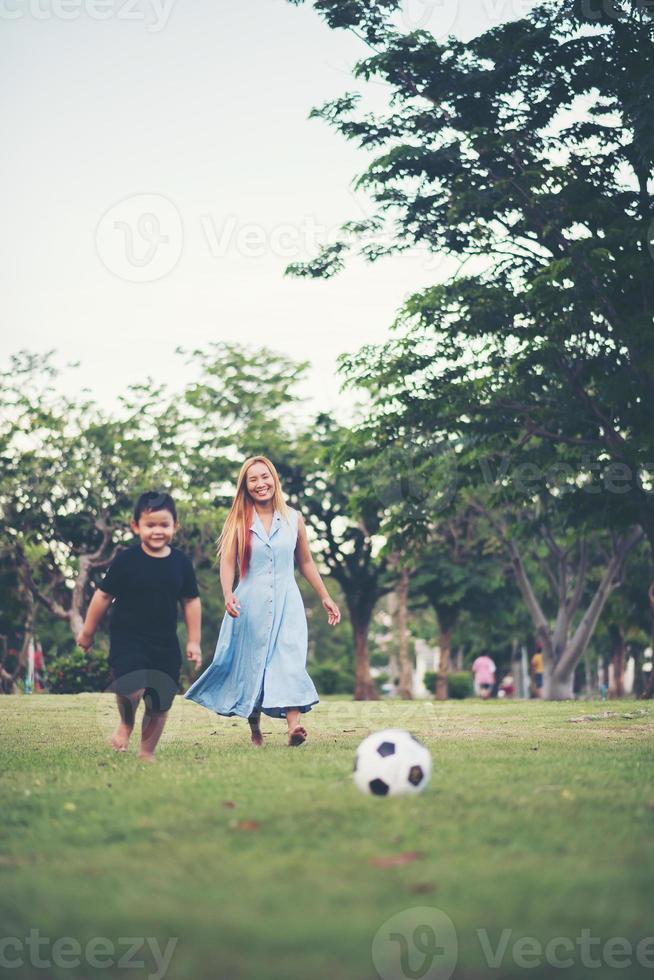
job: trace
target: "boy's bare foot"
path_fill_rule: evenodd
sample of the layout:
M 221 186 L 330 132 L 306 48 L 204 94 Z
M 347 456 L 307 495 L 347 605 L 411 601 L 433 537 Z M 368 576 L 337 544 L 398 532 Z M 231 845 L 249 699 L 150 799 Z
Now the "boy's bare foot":
M 251 732 L 251 740 L 252 744 L 258 747 L 263 746 L 264 742 L 260 727 L 260 715 L 256 716 L 251 716 L 248 720 Z
M 303 726 L 298 724 L 293 729 L 289 731 L 288 745 L 292 747 L 298 746 L 304 743 L 307 737 L 307 731 Z
M 156 761 L 154 753 L 141 750 L 138 754 L 138 758 L 142 761 L 144 761 L 152 763 Z
M 114 750 L 122 752 L 127 751 L 130 737 L 133 729 L 123 723 L 120 723 L 111 737 L 111 744 Z

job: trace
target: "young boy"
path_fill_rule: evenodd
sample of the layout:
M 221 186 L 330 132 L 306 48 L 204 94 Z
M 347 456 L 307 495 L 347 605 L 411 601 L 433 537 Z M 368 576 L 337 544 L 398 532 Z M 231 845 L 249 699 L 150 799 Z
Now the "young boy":
M 142 494 L 136 503 L 131 528 L 140 541 L 116 556 L 93 596 L 77 644 L 86 651 L 90 648 L 98 625 L 109 606 L 114 603 L 110 632 L 110 648 L 109 661 L 112 672 L 112 689 L 116 692 L 120 722 L 110 742 L 116 751 L 126 751 L 134 725 L 135 714 L 140 698 L 144 698 L 145 712 L 143 717 L 139 757 L 151 762 L 178 687 L 182 659 L 177 634 L 177 604 L 181 600 L 187 631 L 186 655 L 199 669 L 201 662 L 201 606 L 194 569 L 190 560 L 182 551 L 169 545 L 178 526 L 174 500 L 168 494 L 149 491 Z

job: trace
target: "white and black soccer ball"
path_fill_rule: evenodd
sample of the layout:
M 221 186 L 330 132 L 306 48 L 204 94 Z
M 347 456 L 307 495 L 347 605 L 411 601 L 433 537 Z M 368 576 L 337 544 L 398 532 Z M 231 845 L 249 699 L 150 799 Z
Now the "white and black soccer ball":
M 357 748 L 354 765 L 353 777 L 356 787 L 364 793 L 381 796 L 416 794 L 422 791 L 429 781 L 431 774 L 432 762 L 429 750 L 408 731 L 396 729 L 388 729 L 368 735 Z

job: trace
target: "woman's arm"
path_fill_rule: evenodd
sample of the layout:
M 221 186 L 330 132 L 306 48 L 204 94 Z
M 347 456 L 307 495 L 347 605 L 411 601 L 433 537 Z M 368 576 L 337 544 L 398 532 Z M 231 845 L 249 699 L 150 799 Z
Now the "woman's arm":
M 310 549 L 304 519 L 298 510 L 298 533 L 295 556 L 298 567 L 303 576 L 319 596 L 328 614 L 328 621 L 330 625 L 335 625 L 340 621 L 341 615 L 337 604 L 331 599 L 313 559 Z
M 237 551 L 235 539 L 230 549 L 221 551 L 220 568 L 220 579 L 226 606 L 226 610 L 230 616 L 234 618 L 238 617 L 240 606 L 238 599 L 233 593 L 233 587 L 236 571 L 236 561 Z

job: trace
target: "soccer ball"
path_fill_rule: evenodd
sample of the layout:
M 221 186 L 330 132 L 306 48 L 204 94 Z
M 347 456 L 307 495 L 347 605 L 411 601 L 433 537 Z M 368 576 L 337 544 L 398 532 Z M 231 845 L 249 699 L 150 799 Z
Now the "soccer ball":
M 406 730 L 389 729 L 374 733 L 364 739 L 358 746 L 355 758 L 353 776 L 355 784 L 361 792 L 378 796 L 416 794 L 422 791 L 430 780 L 432 761 L 428 749 Z

